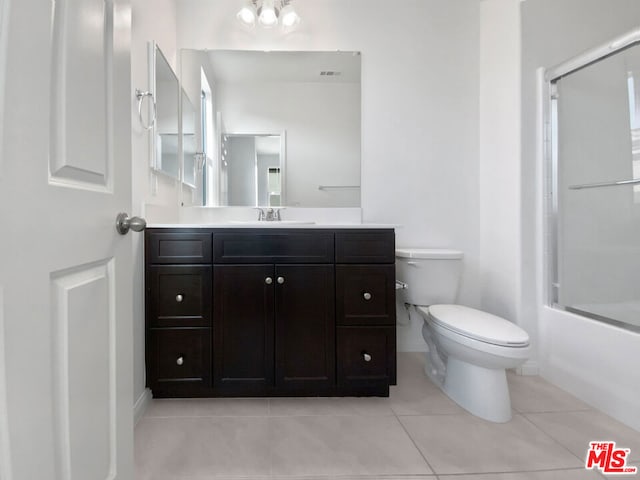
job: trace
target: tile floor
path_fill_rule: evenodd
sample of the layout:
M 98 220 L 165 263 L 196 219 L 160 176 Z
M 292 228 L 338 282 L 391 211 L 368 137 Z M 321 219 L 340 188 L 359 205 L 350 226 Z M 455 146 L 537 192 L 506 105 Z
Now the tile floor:
M 309 480 L 566 480 L 606 478 L 594 471 L 586 471 L 583 467 L 588 441 L 595 439 L 613 439 L 620 445 L 631 449 L 631 464 L 640 465 L 640 433 L 619 423 L 538 377 L 509 376 L 514 415 L 511 423 L 493 424 L 469 415 L 449 399 L 422 374 L 422 354 L 402 353 L 398 357 L 398 385 L 392 388 L 390 398 L 306 398 L 154 400 L 136 427 L 135 442 L 137 480 L 264 480 L 268 479 Z M 638 474 L 616 478 L 640 478 Z

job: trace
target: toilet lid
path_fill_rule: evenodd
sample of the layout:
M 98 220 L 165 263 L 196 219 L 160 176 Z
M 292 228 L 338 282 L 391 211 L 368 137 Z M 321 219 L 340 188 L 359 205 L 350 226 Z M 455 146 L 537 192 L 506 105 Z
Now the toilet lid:
M 428 307 L 429 313 L 434 322 L 440 326 L 460 334 L 483 342 L 501 346 L 527 346 L 529 342 L 529 337 L 526 331 L 508 320 L 482 311 L 459 305 L 433 305 Z

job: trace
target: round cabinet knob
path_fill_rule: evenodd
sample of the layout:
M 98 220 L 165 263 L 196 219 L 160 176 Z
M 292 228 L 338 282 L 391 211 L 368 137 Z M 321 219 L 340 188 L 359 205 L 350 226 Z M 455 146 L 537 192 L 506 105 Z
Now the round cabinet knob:
M 363 295 L 363 298 L 367 301 L 371 300 L 372 296 L 369 292 L 365 292 Z
M 270 277 L 266 277 L 265 279 L 265 283 L 268 285 L 272 284 L 273 283 L 273 279 Z
M 183 301 L 183 295 L 179 294 L 177 295 L 176 296 L 176 300 L 179 304 L 180 303 Z
M 176 363 L 177 365 L 182 366 L 184 363 L 184 358 L 181 356 L 177 358 Z
M 277 283 L 280 284 L 284 284 L 285 280 L 283 276 L 282 278 L 281 276 L 277 278 Z
M 365 362 L 370 362 L 372 360 L 372 356 L 371 355 L 367 353 L 363 353 L 363 357 Z

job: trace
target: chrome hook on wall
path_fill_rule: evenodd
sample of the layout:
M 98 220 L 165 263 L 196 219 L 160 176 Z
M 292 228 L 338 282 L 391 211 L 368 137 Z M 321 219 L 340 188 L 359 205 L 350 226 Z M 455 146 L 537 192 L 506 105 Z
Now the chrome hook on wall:
M 157 113 L 157 107 L 155 99 L 153 93 L 148 91 L 143 92 L 137 88 L 135 92 L 138 103 L 138 114 L 140 122 L 142 126 L 146 130 L 151 130 L 154 126 L 156 121 Z M 149 97 L 151 100 L 153 108 L 153 115 L 151 120 L 149 124 L 146 126 L 142 114 L 142 105 L 144 97 Z

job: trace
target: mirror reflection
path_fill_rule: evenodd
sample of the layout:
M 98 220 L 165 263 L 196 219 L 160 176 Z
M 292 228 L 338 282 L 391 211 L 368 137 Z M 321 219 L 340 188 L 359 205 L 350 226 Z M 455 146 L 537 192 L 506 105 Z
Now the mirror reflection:
M 150 54 L 154 74 L 152 88 L 156 105 L 156 118 L 153 130 L 154 145 L 152 149 L 153 155 L 152 165 L 155 170 L 177 179 L 179 178 L 178 121 L 179 91 L 178 80 L 165 57 L 157 45 L 152 45 Z
M 188 98 L 201 98 L 196 106 L 195 140 L 206 158 L 196 180 L 203 206 L 218 206 L 360 207 L 360 155 L 361 117 L 360 56 L 358 52 L 300 52 L 214 51 L 183 50 L 181 56 L 181 83 Z
M 240 134 L 223 134 L 222 143 L 221 169 L 222 203 L 229 206 L 281 206 L 283 202 L 282 179 L 284 160 L 281 155 L 281 144 L 282 140 L 280 135 Z
M 182 109 L 182 132 L 183 164 L 183 183 L 191 187 L 196 188 L 196 173 L 198 149 L 196 135 L 196 109 L 183 89 L 181 93 Z

